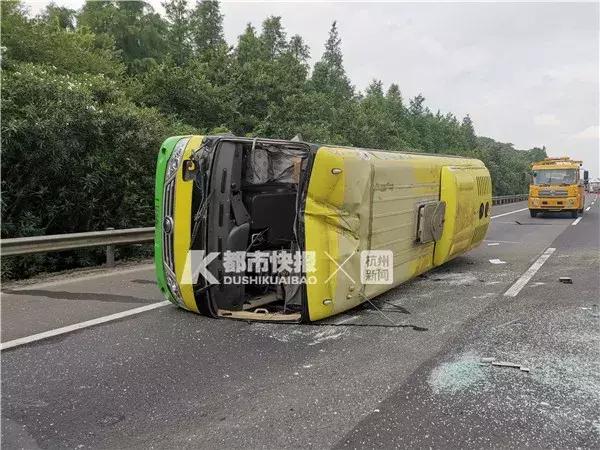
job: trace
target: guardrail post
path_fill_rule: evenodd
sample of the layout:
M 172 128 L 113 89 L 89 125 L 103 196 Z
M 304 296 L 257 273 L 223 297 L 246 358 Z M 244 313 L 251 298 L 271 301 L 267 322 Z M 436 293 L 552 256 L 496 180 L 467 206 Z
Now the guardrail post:
M 106 266 L 109 267 L 114 267 L 115 265 L 115 246 L 111 244 L 106 246 Z M 113 226 L 108 228 L 106 228 L 107 231 L 112 230 L 114 230 Z

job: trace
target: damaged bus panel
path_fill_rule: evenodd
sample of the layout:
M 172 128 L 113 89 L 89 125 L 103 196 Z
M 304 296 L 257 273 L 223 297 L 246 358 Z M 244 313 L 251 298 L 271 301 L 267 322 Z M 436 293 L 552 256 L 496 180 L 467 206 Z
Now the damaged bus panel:
M 420 153 L 392 152 L 310 144 L 305 142 L 218 136 L 181 136 L 167 139 L 159 150 L 155 198 L 156 216 L 155 260 L 158 284 L 165 297 L 185 309 L 213 317 L 292 322 L 319 320 L 350 309 L 475 247 L 484 239 L 490 221 L 491 207 L 491 180 L 487 169 L 480 160 Z

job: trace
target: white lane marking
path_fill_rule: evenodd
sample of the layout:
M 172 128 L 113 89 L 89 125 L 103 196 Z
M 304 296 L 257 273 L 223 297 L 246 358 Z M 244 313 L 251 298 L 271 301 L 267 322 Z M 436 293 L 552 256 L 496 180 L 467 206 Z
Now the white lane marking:
M 82 281 L 86 281 L 111 276 L 115 276 L 145 271 L 154 269 L 154 264 L 145 264 L 143 265 L 126 269 L 104 271 L 100 273 L 95 273 L 78 277 L 68 278 L 60 280 L 21 285 L 17 284 L 8 286 L 4 283 L 3 288 L 9 288 L 15 291 L 36 289 L 55 286 Z
M 499 259 L 490 259 L 489 262 L 493 264 L 506 264 L 506 262 Z
M 513 244 L 520 244 L 521 242 L 516 241 L 512 241 L 494 240 L 484 240 L 484 242 L 504 243 Z M 514 223 L 512 222 L 505 222 L 508 223 Z
M 523 211 L 524 211 L 530 208 L 524 208 L 520 209 L 513 211 L 497 215 L 491 217 L 491 219 L 508 215 Z
M 504 296 L 511 297 L 515 297 L 523 288 L 529 281 L 537 272 L 550 256 L 555 252 L 556 248 L 548 248 L 510 288 L 504 293 Z
M 492 242 L 494 243 L 488 243 L 487 246 L 498 246 L 501 244 L 497 242 Z
M 38 341 L 59 335 L 72 332 L 78 330 L 119 319 L 155 309 L 171 304 L 170 300 L 155 303 L 117 313 L 102 317 L 67 326 L 17 339 L 1 343 L 0 346 L 0 351 L 5 350 Z
M 575 219 L 571 225 L 574 226 L 578 224 L 583 218 L 584 217 L 577 217 L 579 218 Z
M 589 211 L 591 208 L 591 206 L 588 206 L 585 210 L 585 211 Z

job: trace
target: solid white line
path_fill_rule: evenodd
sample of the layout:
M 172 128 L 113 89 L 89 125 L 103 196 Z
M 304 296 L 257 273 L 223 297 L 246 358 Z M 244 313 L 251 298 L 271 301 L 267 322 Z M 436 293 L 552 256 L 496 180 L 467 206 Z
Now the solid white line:
M 508 215 L 523 211 L 527 210 L 529 208 L 524 208 L 517 210 L 501 214 L 494 216 L 491 217 L 491 219 Z
M 591 208 L 591 206 L 588 206 L 585 210 L 585 211 L 589 211 Z
M 553 248 L 548 248 L 529 268 L 504 294 L 504 296 L 515 297 L 523 288 L 536 273 L 546 261 L 554 252 L 557 249 Z
M 582 217 L 577 217 L 579 218 L 575 219 L 571 225 L 575 226 L 576 225 L 584 218 Z
M 44 332 L 25 337 L 12 340 L 0 344 L 0 351 L 16 347 L 41 340 L 78 330 L 100 324 L 116 320 L 165 306 L 171 304 L 170 300 L 155 303 L 132 309 L 102 317 Z

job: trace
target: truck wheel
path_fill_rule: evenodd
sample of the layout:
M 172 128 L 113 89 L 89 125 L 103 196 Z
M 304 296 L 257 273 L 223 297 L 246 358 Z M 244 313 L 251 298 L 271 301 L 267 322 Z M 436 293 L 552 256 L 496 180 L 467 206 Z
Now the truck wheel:
M 571 217 L 573 218 L 577 218 L 578 214 L 578 211 L 576 210 L 572 210 L 571 213 Z
M 530 212 L 530 216 L 533 218 L 535 218 L 537 214 L 537 211 L 533 209 L 530 209 L 529 212 Z

